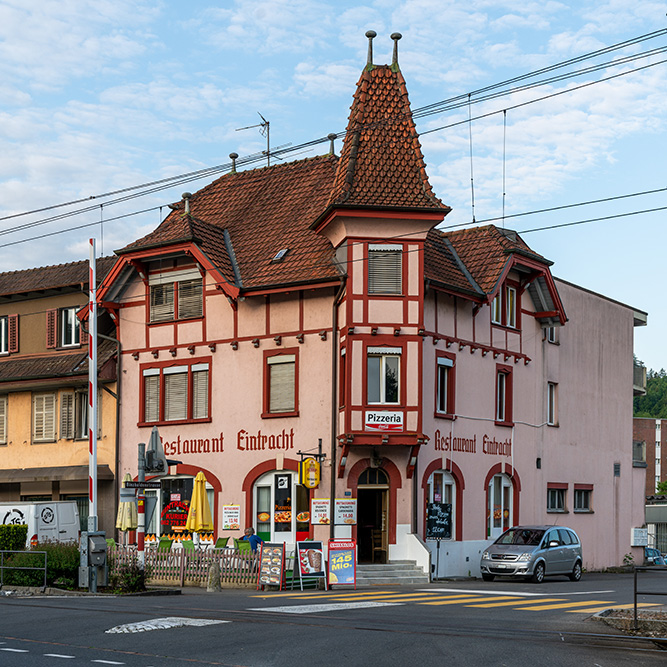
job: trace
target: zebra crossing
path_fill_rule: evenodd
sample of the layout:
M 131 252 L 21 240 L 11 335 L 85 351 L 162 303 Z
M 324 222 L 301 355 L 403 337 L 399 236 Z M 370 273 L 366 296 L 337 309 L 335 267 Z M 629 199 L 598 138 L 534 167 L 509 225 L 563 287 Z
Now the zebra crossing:
M 552 594 L 548 595 L 530 592 L 484 591 L 463 591 L 459 589 L 431 589 L 405 592 L 394 590 L 310 592 L 263 593 L 251 596 L 269 602 L 279 601 L 283 604 L 252 607 L 250 611 L 296 614 L 318 613 L 411 604 L 421 606 L 439 607 L 458 606 L 482 609 L 506 608 L 523 611 L 537 612 L 558 611 L 567 613 L 594 614 L 610 608 L 623 609 L 633 608 L 633 604 L 619 603 L 606 591 L 580 592 L 576 595 L 593 595 L 592 599 L 572 599 L 571 594 L 560 595 Z M 660 603 L 637 603 L 642 608 L 660 606 Z

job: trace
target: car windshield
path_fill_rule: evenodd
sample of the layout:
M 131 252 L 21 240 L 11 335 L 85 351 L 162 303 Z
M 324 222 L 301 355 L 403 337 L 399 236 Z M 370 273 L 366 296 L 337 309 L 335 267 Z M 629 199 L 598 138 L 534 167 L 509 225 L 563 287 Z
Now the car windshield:
M 540 542 L 544 534 L 545 530 L 536 529 L 517 528 L 513 529 L 510 529 L 500 536 L 495 544 L 516 545 L 526 545 L 537 546 Z

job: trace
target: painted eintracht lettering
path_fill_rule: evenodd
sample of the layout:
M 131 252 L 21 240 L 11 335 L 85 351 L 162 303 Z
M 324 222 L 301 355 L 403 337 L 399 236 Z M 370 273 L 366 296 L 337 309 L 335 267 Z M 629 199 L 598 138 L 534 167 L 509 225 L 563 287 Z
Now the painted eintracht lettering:
M 246 431 L 242 429 L 237 433 L 237 449 L 243 451 L 282 450 L 294 449 L 294 430 L 293 428 L 288 431 L 284 429 L 277 435 L 274 434 L 268 435 L 263 434 L 259 429 L 256 434 L 250 434 Z

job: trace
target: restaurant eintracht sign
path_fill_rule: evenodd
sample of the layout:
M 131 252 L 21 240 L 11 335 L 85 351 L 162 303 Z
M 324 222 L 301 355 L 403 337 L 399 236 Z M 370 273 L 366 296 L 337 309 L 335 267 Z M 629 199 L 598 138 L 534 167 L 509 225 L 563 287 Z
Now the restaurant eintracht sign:
M 477 434 L 469 438 L 452 436 L 451 434 L 446 435 L 442 435 L 439 430 L 435 430 L 434 447 L 435 451 L 458 452 L 475 454 L 478 450 Z M 481 453 L 489 455 L 511 457 L 512 453 L 512 441 L 510 437 L 503 441 L 499 441 L 494 437 L 484 434 L 481 439 Z
M 283 428 L 279 433 L 265 433 L 260 430 L 251 433 L 243 429 L 239 430 L 236 435 L 236 449 L 242 451 L 289 450 L 294 449 L 294 428 L 288 430 Z M 224 452 L 224 435 L 221 431 L 217 437 L 182 439 L 179 433 L 175 439 L 168 440 L 161 436 L 161 440 L 166 456 L 178 456 L 186 454 L 215 454 Z

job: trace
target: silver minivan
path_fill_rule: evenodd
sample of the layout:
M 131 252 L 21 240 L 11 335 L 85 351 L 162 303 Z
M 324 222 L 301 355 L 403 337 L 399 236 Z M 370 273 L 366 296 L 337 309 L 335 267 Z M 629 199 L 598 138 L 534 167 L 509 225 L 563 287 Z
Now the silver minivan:
M 480 566 L 483 580 L 492 581 L 497 576 L 531 579 L 534 583 L 541 583 L 545 576 L 558 575 L 566 575 L 573 581 L 579 581 L 582 573 L 582 552 L 581 543 L 576 533 L 571 528 L 551 526 L 518 526 L 507 530 L 483 552 Z

